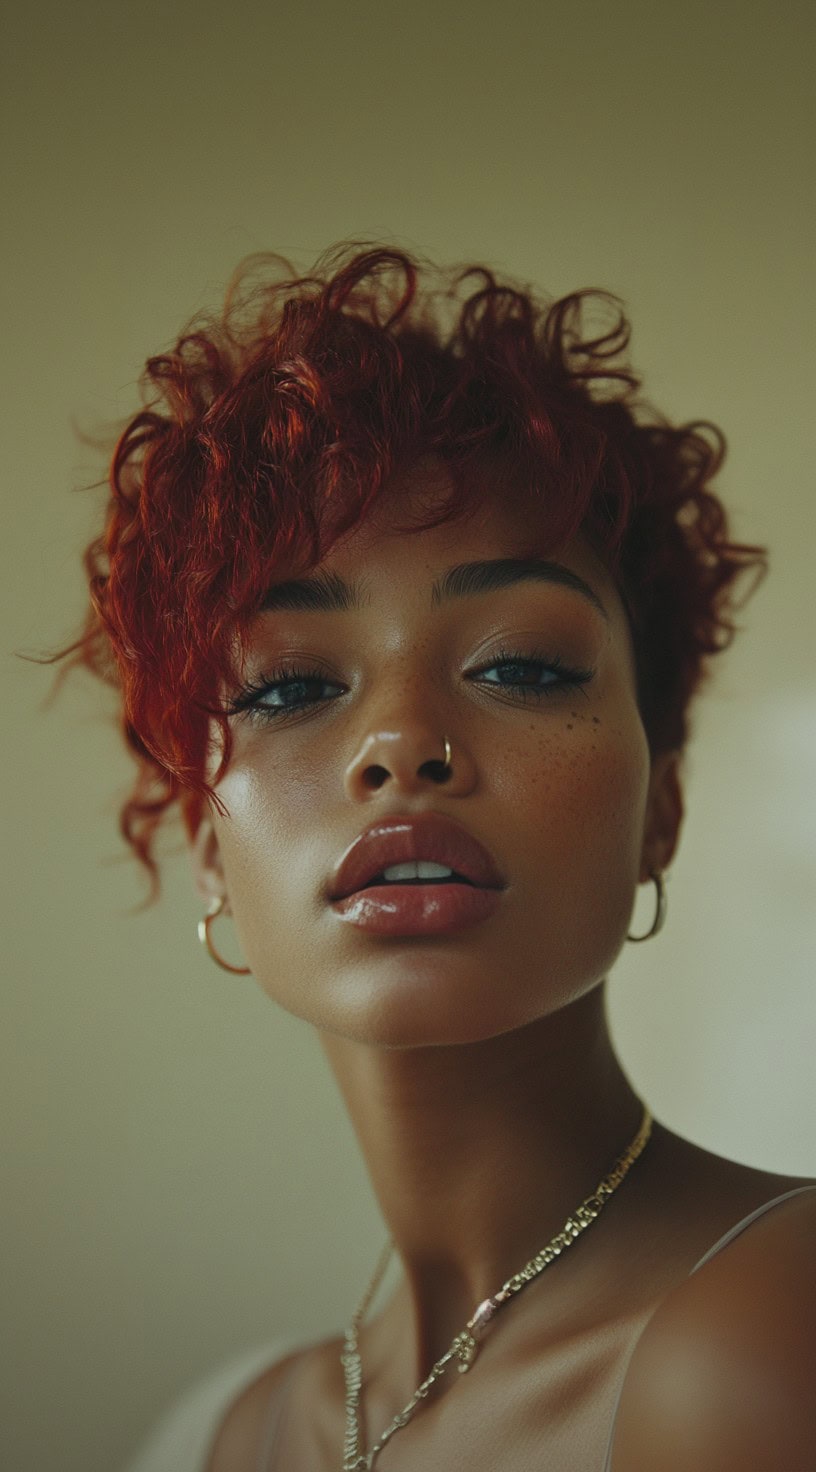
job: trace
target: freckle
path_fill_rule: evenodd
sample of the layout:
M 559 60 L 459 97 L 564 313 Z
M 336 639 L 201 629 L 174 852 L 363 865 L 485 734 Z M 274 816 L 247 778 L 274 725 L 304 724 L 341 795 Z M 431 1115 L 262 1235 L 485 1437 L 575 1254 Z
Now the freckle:
M 568 730 L 572 730 L 574 725 L 570 722 L 571 723 L 567 723 L 566 728 Z
M 594 724 L 599 725 L 600 723 L 600 719 L 596 716 L 592 716 L 592 720 Z

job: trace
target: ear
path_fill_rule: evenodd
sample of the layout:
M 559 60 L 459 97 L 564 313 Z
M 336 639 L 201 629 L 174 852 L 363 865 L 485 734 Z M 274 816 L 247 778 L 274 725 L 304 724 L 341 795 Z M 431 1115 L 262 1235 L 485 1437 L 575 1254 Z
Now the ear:
M 648 880 L 654 872 L 664 872 L 670 864 L 677 846 L 684 810 L 681 776 L 681 752 L 668 751 L 653 758 L 646 807 L 641 855 L 640 882 Z
M 226 888 L 217 835 L 211 817 L 205 813 L 198 824 L 194 833 L 190 834 L 188 842 L 191 864 L 196 888 L 205 900 L 222 899 L 226 896 Z

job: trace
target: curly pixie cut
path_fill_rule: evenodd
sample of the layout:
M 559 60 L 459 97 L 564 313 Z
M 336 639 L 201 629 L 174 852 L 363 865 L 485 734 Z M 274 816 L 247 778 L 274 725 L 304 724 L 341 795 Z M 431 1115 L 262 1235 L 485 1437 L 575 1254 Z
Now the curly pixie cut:
M 218 318 L 193 322 L 172 350 L 149 359 L 143 376 L 144 406 L 127 424 L 113 451 L 105 529 L 86 551 L 91 603 L 82 635 L 67 653 L 120 691 L 123 732 L 139 768 L 121 818 L 123 834 L 156 880 L 155 834 L 166 814 L 179 804 L 192 831 L 231 753 L 226 701 L 251 625 L 271 581 L 313 568 L 343 535 L 364 521 L 395 471 L 426 455 L 445 467 L 451 493 L 428 511 L 425 527 L 467 512 L 475 494 L 473 469 L 488 462 L 507 468 L 502 483 L 531 493 L 544 510 L 550 548 L 582 534 L 615 577 L 631 622 L 642 720 L 653 754 L 684 746 L 689 705 L 710 656 L 731 642 L 739 574 L 764 567 L 762 550 L 731 542 L 725 510 L 709 486 L 725 453 L 722 434 L 707 422 L 674 426 L 642 402 L 639 380 L 626 359 L 630 328 L 617 299 L 599 291 L 580 291 L 550 303 L 478 265 L 442 272 L 402 250 L 351 244 L 334 249 L 303 277 L 277 256 L 254 257 L 239 270 Z M 221 727 L 221 767 L 209 781 L 213 721 Z

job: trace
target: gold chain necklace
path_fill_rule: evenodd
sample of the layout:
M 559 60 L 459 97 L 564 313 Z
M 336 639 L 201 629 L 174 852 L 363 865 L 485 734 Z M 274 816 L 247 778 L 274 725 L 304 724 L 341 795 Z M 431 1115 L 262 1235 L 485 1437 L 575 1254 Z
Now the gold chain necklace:
M 459 1373 L 466 1373 L 473 1363 L 480 1344 L 498 1310 L 541 1273 L 593 1223 L 643 1151 L 650 1137 L 653 1120 L 645 1105 L 642 1120 L 636 1136 L 597 1187 L 568 1218 L 563 1227 L 524 1267 L 505 1282 L 496 1294 L 479 1304 L 464 1330 L 457 1334 L 447 1351 L 437 1361 L 404 1408 L 392 1421 L 368 1452 L 363 1451 L 360 1406 L 362 1386 L 362 1368 L 358 1345 L 359 1334 L 364 1316 L 382 1281 L 393 1247 L 390 1241 L 383 1252 L 371 1280 L 345 1334 L 344 1350 L 341 1356 L 346 1386 L 346 1426 L 342 1472 L 370 1472 L 379 1453 L 394 1434 L 410 1421 L 421 1403 L 452 1362 L 457 1359 Z

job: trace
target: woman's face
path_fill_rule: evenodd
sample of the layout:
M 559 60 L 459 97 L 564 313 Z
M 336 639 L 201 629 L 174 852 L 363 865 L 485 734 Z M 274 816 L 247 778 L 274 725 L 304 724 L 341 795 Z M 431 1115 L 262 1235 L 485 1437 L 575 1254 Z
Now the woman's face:
M 390 1047 L 481 1041 L 532 1022 L 574 1001 L 603 978 L 624 942 L 638 880 L 670 860 L 680 815 L 674 764 L 652 766 L 635 696 L 633 656 L 627 620 L 611 579 L 589 548 L 577 541 L 535 567 L 542 528 L 528 506 L 498 491 L 470 518 L 410 535 L 392 528 L 410 509 L 411 497 L 444 484 L 442 472 L 427 466 L 398 478 L 374 519 L 345 539 L 310 576 L 335 593 L 345 584 L 340 607 L 318 608 L 308 593 L 271 589 L 270 609 L 257 618 L 233 724 L 234 754 L 218 789 L 227 816 L 213 812 L 194 843 L 201 887 L 207 893 L 226 893 L 246 962 L 270 997 L 323 1030 Z M 382 873 L 407 856 L 455 868 L 453 876 L 427 874 L 406 884 L 404 871 Z M 489 868 L 468 875 L 468 837 L 483 849 Z M 337 869 L 351 847 L 361 863 Z M 442 769 L 445 737 L 451 744 L 451 768 Z M 461 877 L 450 852 L 463 855 Z

